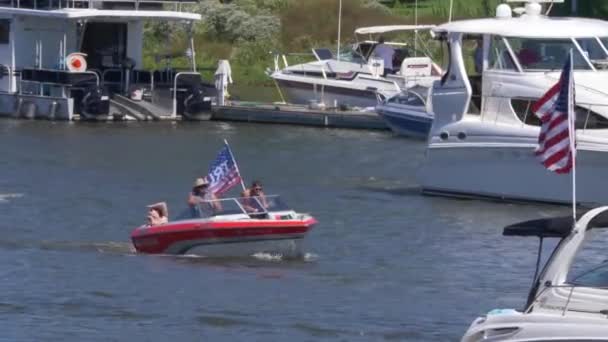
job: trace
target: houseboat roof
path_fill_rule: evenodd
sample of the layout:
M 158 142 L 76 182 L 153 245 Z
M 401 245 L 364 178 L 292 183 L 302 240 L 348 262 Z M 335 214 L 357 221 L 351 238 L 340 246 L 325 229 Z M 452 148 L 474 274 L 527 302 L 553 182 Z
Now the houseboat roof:
M 357 28 L 355 31 L 356 34 L 378 34 L 391 32 L 402 31 L 427 30 L 435 27 L 435 25 L 388 25 L 386 26 L 377 26 Z
M 49 18 L 68 19 L 106 18 L 141 19 L 179 20 L 189 20 L 196 21 L 201 20 L 201 15 L 197 13 L 159 10 L 138 10 L 126 9 L 122 10 L 108 9 L 99 9 L 89 8 L 79 9 L 70 8 L 47 10 L 43 10 L 27 8 L 5 7 L 0 7 L 0 13 L 4 14 L 26 16 L 32 16 Z
M 600 20 L 583 18 L 534 16 L 524 15 L 520 17 L 506 18 L 493 18 L 477 19 L 456 21 L 440 25 L 432 30 L 436 33 L 442 33 L 451 32 L 469 34 L 488 34 L 509 37 L 542 38 L 554 39 L 565 38 L 608 37 L 608 22 Z

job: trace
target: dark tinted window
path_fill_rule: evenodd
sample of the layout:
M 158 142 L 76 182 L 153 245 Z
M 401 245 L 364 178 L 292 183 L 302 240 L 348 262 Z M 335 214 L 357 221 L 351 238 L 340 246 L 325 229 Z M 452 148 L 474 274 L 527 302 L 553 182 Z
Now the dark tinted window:
M 0 44 L 8 44 L 10 39 L 10 20 L 4 19 L 0 19 Z
M 575 124 L 577 129 L 604 129 L 608 128 L 608 119 L 588 109 L 576 106 L 575 110 L 576 114 Z M 536 100 L 516 98 L 511 98 L 511 104 L 513 109 L 519 119 L 523 122 L 529 125 L 540 126 L 540 121 L 537 117 L 530 109 Z

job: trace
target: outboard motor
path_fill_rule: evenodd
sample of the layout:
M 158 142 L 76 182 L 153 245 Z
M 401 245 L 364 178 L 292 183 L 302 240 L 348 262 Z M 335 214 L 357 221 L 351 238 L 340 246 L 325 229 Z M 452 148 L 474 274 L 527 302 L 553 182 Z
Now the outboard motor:
M 201 120 L 201 114 L 208 114 L 211 109 L 211 98 L 204 87 L 200 84 L 195 84 L 190 87 L 183 102 L 184 108 L 183 116 L 189 119 L 196 120 Z
M 85 92 L 80 104 L 81 111 L 81 115 L 84 119 L 89 120 L 106 120 L 108 116 L 109 112 L 110 105 L 109 96 L 104 92 L 102 88 L 96 85 L 93 85 L 85 90 Z

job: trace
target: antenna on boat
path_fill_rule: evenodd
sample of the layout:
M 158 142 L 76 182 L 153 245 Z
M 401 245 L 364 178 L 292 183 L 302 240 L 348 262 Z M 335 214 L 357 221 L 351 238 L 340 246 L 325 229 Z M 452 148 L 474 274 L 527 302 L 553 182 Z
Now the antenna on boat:
M 341 25 L 342 5 L 342 0 L 339 0 L 338 22 L 338 30 L 337 49 L 336 55 L 338 62 L 340 59 L 340 50 L 341 30 Z
M 417 54 L 417 46 L 418 34 L 418 30 L 419 29 L 415 28 L 414 33 L 414 55 L 416 58 Z M 417 28 L 418 24 L 418 15 L 417 10 L 418 0 L 415 0 L 415 8 L 414 12 L 415 18 L 414 18 L 415 23 L 414 23 Z
M 452 19 L 453 7 L 453 0 L 450 0 L 449 11 L 448 23 L 449 21 L 450 23 Z
M 572 160 L 572 200 L 573 220 L 575 226 L 576 224 L 576 185 L 576 136 L 576 132 L 575 117 L 576 119 L 575 106 L 574 78 L 573 67 L 573 51 L 571 48 L 568 57 L 570 60 L 570 74 L 568 78 L 569 85 L 568 86 L 569 91 L 568 106 L 568 114 L 569 136 L 570 151 Z

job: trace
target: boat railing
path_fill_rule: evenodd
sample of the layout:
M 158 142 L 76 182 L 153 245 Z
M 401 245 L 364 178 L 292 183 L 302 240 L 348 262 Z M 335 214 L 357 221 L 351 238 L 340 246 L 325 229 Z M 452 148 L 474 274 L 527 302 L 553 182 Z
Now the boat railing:
M 79 77 L 83 75 L 92 75 L 96 86 L 100 86 L 100 79 L 98 73 L 91 71 L 85 71 L 72 73 L 65 70 L 43 69 L 24 69 L 19 73 L 18 92 L 21 95 L 25 94 L 29 95 L 46 96 L 52 96 L 45 90 L 52 88 L 59 88 L 61 91 L 61 97 L 68 97 L 68 89 L 84 89 L 85 85 L 92 83 L 86 79 L 69 78 L 72 77 Z M 35 85 L 32 87 L 27 87 L 27 85 Z
M 523 96 L 511 96 L 493 95 L 473 94 L 471 101 L 474 106 L 475 98 L 480 104 L 480 108 L 469 108 L 468 114 L 479 114 L 484 122 L 493 121 L 495 123 L 504 122 L 499 118 L 505 114 L 500 114 L 512 110 L 523 128 L 525 125 L 540 126 L 540 121 L 532 111 L 532 106 L 539 98 Z M 575 113 L 576 117 L 575 121 L 576 129 L 583 132 L 592 129 L 608 128 L 608 116 L 601 115 L 596 112 L 601 108 L 601 112 L 608 112 L 608 103 L 599 103 L 581 102 L 575 101 Z M 491 108 L 486 104 L 489 102 L 493 102 Z M 511 103 L 504 103 L 506 99 Z
M 173 88 L 171 89 L 173 94 L 173 114 L 172 112 L 173 117 L 177 117 L 178 107 L 177 95 L 178 91 L 178 82 L 181 78 L 186 78 L 187 76 L 196 77 L 198 78 L 199 84 L 200 82 L 200 73 L 191 71 L 183 71 L 175 74 L 173 81 Z M 184 89 L 179 89 L 179 90 L 183 90 Z
M 183 4 L 194 4 L 199 1 L 193 0 L 0 0 L 0 7 L 5 7 L 31 9 L 47 10 L 66 9 L 84 9 L 88 8 L 103 9 L 111 9 L 115 8 L 123 10 L 125 5 L 131 5 L 133 10 L 146 10 L 152 7 L 155 10 L 162 10 L 162 5 L 172 5 L 171 10 L 178 12 L 184 11 Z
M 194 209 L 198 213 L 192 214 L 196 217 L 209 217 L 221 215 L 232 215 L 245 214 L 257 218 L 267 218 L 269 212 L 289 211 L 291 209 L 284 203 L 279 195 L 269 195 L 265 196 L 259 196 L 232 198 L 227 198 L 200 202 Z
M 122 91 L 124 83 L 124 70 L 121 68 L 109 68 L 102 71 L 101 77 L 101 81 L 104 86 L 112 86 L 115 90 Z

